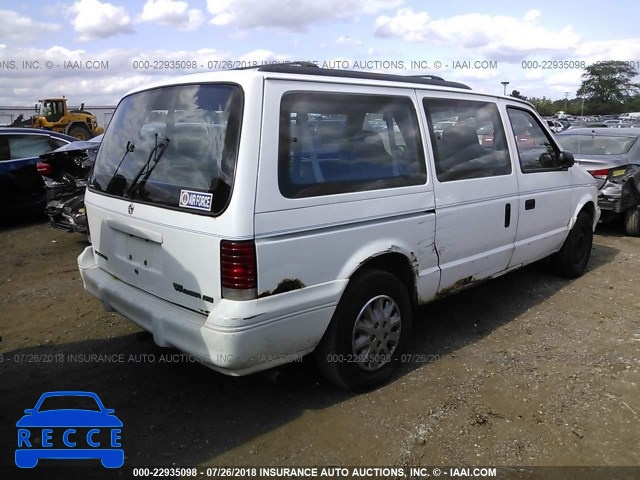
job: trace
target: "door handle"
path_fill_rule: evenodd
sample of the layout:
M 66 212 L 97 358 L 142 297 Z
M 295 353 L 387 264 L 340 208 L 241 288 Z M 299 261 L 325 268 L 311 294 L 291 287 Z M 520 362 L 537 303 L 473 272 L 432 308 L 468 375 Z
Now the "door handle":
M 510 226 L 511 206 L 510 202 L 505 205 L 505 211 L 504 226 L 505 228 L 509 228 Z
M 525 210 L 530 210 L 535 209 L 535 199 L 527 199 L 525 202 Z

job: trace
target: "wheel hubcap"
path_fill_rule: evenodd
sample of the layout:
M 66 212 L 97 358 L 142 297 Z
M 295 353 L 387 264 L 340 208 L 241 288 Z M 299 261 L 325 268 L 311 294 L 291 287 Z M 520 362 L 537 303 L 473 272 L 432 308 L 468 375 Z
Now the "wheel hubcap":
M 369 371 L 377 370 L 389 362 L 398 345 L 401 332 L 401 315 L 398 307 L 394 300 L 387 296 L 381 295 L 369 300 L 361 310 L 355 322 L 352 340 L 352 349 L 356 362 L 360 368 Z

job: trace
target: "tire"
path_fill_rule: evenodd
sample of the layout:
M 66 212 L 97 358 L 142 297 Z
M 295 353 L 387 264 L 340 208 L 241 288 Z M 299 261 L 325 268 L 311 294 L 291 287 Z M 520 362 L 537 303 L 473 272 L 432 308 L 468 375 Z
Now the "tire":
M 338 305 L 328 328 L 315 352 L 315 358 L 319 369 L 328 380 L 348 390 L 363 391 L 377 387 L 386 381 L 397 366 L 410 334 L 412 322 L 412 307 L 406 288 L 394 275 L 380 270 L 367 270 L 351 280 Z
M 577 278 L 583 275 L 585 271 L 591 254 L 593 238 L 592 219 L 590 215 L 585 212 L 581 212 L 578 216 L 577 220 L 566 239 L 560 251 L 551 256 L 551 260 L 555 273 L 563 277 L 570 279 Z
M 624 214 L 625 231 L 628 236 L 640 237 L 640 210 L 638 210 L 638 207 L 633 207 L 626 210 Z
M 88 140 L 91 138 L 91 134 L 88 128 L 82 125 L 78 124 L 73 124 L 68 130 L 67 134 L 79 140 Z

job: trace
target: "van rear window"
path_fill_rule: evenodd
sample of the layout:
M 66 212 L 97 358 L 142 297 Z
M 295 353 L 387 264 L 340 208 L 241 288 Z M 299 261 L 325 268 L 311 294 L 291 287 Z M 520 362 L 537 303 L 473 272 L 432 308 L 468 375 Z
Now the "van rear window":
M 205 84 L 164 87 L 136 93 L 126 97 L 119 104 L 102 142 L 90 182 L 91 190 L 115 196 L 201 214 L 220 214 L 228 204 L 233 186 L 240 133 L 243 97 L 241 87 L 225 84 Z
M 415 108 L 409 97 L 394 96 L 339 94 L 316 92 L 289 92 L 283 96 L 280 109 L 279 168 L 279 185 L 281 193 L 287 198 L 298 198 L 424 184 L 426 180 L 426 170 L 422 145 Z

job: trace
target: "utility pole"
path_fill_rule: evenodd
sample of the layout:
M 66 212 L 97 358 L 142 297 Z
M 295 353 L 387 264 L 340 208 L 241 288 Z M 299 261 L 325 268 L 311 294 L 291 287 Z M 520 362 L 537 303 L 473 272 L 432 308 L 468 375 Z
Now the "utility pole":
M 566 114 L 567 112 L 567 105 L 569 92 L 565 92 L 565 103 L 564 110 Z

